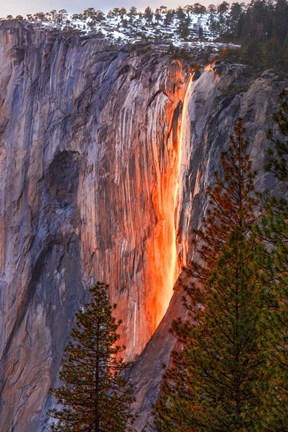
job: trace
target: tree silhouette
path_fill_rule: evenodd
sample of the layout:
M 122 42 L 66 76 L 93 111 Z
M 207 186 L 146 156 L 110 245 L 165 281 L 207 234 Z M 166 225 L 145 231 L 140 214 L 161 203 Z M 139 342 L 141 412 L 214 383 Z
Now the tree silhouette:
M 133 420 L 130 410 L 130 406 L 133 401 L 131 394 L 132 389 L 123 375 L 125 365 L 118 355 L 125 348 L 117 344 L 119 337 L 117 330 L 121 322 L 116 322 L 112 314 L 116 307 L 109 304 L 107 293 L 107 285 L 98 282 L 90 291 L 92 301 L 84 306 L 84 310 L 76 313 L 76 324 L 71 335 L 71 340 L 65 349 L 61 370 L 59 375 L 62 385 L 52 390 L 59 407 L 50 411 L 50 415 L 56 420 L 51 427 L 51 431 L 104 432 L 124 431 L 128 430 Z

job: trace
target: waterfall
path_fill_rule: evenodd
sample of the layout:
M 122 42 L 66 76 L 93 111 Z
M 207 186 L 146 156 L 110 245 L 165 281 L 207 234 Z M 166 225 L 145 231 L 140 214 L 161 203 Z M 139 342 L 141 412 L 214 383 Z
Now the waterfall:
M 181 200 L 182 186 L 181 182 L 182 176 L 181 174 L 183 170 L 182 168 L 185 163 L 183 159 L 184 154 L 183 149 L 190 135 L 190 129 L 188 126 L 187 122 L 189 122 L 188 103 L 191 92 L 192 84 L 192 77 L 190 77 L 184 98 L 183 103 L 181 122 L 179 126 L 179 138 L 175 150 L 175 162 L 174 177 L 175 181 L 173 182 L 174 188 L 172 204 L 169 215 L 169 223 L 172 229 L 171 242 L 170 246 L 171 250 L 170 264 L 168 267 L 168 272 L 166 281 L 167 285 L 166 289 L 166 297 L 163 301 L 163 306 L 168 307 L 173 292 L 173 288 L 181 270 L 181 265 L 185 264 L 185 260 L 183 257 L 179 257 L 179 252 L 177 246 L 177 235 L 179 220 L 179 204 Z

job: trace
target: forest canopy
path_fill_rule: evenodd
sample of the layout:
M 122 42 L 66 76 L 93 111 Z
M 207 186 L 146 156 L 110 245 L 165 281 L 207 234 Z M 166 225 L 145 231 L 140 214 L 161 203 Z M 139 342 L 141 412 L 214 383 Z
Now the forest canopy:
M 288 0 L 252 0 L 249 4 L 234 2 L 230 4 L 225 1 L 217 5 L 211 4 L 207 7 L 197 2 L 193 4 L 173 9 L 163 6 L 154 10 L 148 6 L 145 10 L 138 10 L 134 5 L 129 9 L 122 7 L 116 7 L 105 13 L 92 7 L 85 9 L 82 13 L 70 14 L 64 9 L 58 11 L 54 10 L 46 13 L 40 12 L 23 17 L 19 15 L 14 18 L 11 14 L 1 20 L 7 20 L 15 19 L 35 25 L 55 28 L 103 37 L 115 43 L 151 42 L 173 44 L 177 47 L 192 42 L 221 42 L 239 45 L 237 49 L 232 45 L 225 49 L 223 53 L 224 58 L 242 62 L 266 68 L 288 69 Z

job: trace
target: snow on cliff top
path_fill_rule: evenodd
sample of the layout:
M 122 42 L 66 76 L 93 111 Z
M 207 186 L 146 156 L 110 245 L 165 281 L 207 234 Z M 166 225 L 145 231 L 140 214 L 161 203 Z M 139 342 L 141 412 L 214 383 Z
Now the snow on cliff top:
M 83 36 L 96 34 L 96 36 L 105 38 L 111 42 L 120 44 L 142 42 L 161 42 L 168 43 L 176 47 L 198 47 L 203 48 L 208 45 L 209 47 L 217 49 L 220 45 L 214 41 L 227 29 L 229 18 L 229 11 L 220 12 L 216 10 L 208 12 L 205 8 L 199 12 L 189 10 L 188 6 L 183 9 L 172 10 L 162 7 L 154 12 L 148 8 L 143 12 L 139 12 L 136 8 L 132 8 L 128 11 L 123 8 L 115 8 L 106 14 L 93 8 L 86 9 L 83 13 L 71 15 L 65 10 L 58 11 L 54 10 L 47 13 L 39 13 L 25 17 L 19 16 L 15 18 L 24 22 L 29 22 L 38 27 L 42 27 L 63 30 L 72 30 L 81 32 Z M 12 19 L 12 15 L 1 20 Z

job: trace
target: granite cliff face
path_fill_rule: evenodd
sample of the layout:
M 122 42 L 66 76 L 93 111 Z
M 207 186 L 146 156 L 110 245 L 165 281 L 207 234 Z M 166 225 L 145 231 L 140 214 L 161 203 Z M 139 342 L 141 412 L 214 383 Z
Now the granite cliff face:
M 213 173 L 219 170 L 220 153 L 229 145 L 229 138 L 239 117 L 243 119 L 247 132 L 254 169 L 258 172 L 256 182 L 257 190 L 276 189 L 275 180 L 264 171 L 265 151 L 268 145 L 266 134 L 268 126 L 274 127 L 271 121 L 272 112 L 277 105 L 277 97 L 283 87 L 287 85 L 287 77 L 282 80 L 270 70 L 254 78 L 247 74 L 243 65 L 210 65 L 201 72 L 195 75 L 188 87 L 183 113 L 183 128 L 181 136 L 181 160 L 177 231 L 176 241 L 178 254 L 181 262 L 188 266 L 195 250 L 191 247 L 194 229 L 199 228 L 207 207 L 206 190 L 213 181 Z M 151 406 L 156 400 L 159 393 L 159 384 L 163 375 L 163 364 L 168 365 L 171 351 L 175 345 L 175 340 L 169 332 L 173 320 L 180 316 L 185 317 L 186 312 L 183 306 L 183 286 L 189 286 L 189 276 L 182 270 L 174 287 L 174 293 L 165 315 L 151 339 L 136 362 L 130 374 L 132 380 L 136 385 L 135 411 L 138 415 L 136 427 L 140 432 L 147 423 L 151 423 Z
M 189 247 L 192 229 L 200 223 L 205 207 L 205 190 L 218 163 L 220 152 L 227 144 L 229 135 L 239 114 L 244 118 L 252 141 L 251 150 L 256 166 L 262 170 L 263 146 L 267 124 L 278 92 L 283 84 L 271 73 L 248 81 L 243 78 L 243 67 L 215 66 L 197 73 L 189 84 L 189 70 L 154 47 L 137 50 L 112 49 L 96 39 L 83 40 L 76 35 L 25 29 L 20 23 L 2 23 L 0 29 L 0 369 L 0 432 L 36 432 L 45 430 L 46 412 L 51 403 L 48 390 L 56 381 L 63 349 L 68 339 L 75 312 L 87 298 L 87 289 L 96 279 L 110 283 L 110 300 L 118 304 L 117 314 L 123 319 L 122 338 L 127 346 L 126 358 L 133 359 L 140 354 L 131 372 L 131 379 L 137 384 L 135 410 L 139 415 L 137 426 L 139 431 L 149 417 L 150 405 L 156 398 L 161 377 L 161 362 L 167 363 L 174 341 L 168 331 L 172 318 L 184 313 L 181 304 L 181 288 L 186 274 L 181 274 L 176 285 L 177 289 L 163 320 L 181 264 L 189 261 L 193 253 Z M 267 179 L 261 173 L 258 185 L 262 188 Z
M 1 283 L 1 431 L 42 431 L 45 408 L 49 405 L 48 388 L 55 382 L 63 349 L 69 335 L 74 314 L 86 297 L 85 289 L 97 279 L 109 283 L 111 301 L 118 304 L 118 316 L 124 318 L 121 337 L 127 346 L 127 358 L 134 358 L 145 346 L 163 315 L 171 296 L 177 269 L 174 221 L 175 186 L 179 168 L 178 149 L 181 107 L 185 91 L 185 75 L 179 62 L 159 60 L 159 52 L 141 53 L 112 50 L 95 39 L 83 41 L 78 37 L 43 31 L 28 31 L 19 24 L 3 23 L 0 32 L 0 63 L 1 115 L 0 120 L 1 176 L 0 187 L 1 237 L 0 241 Z

